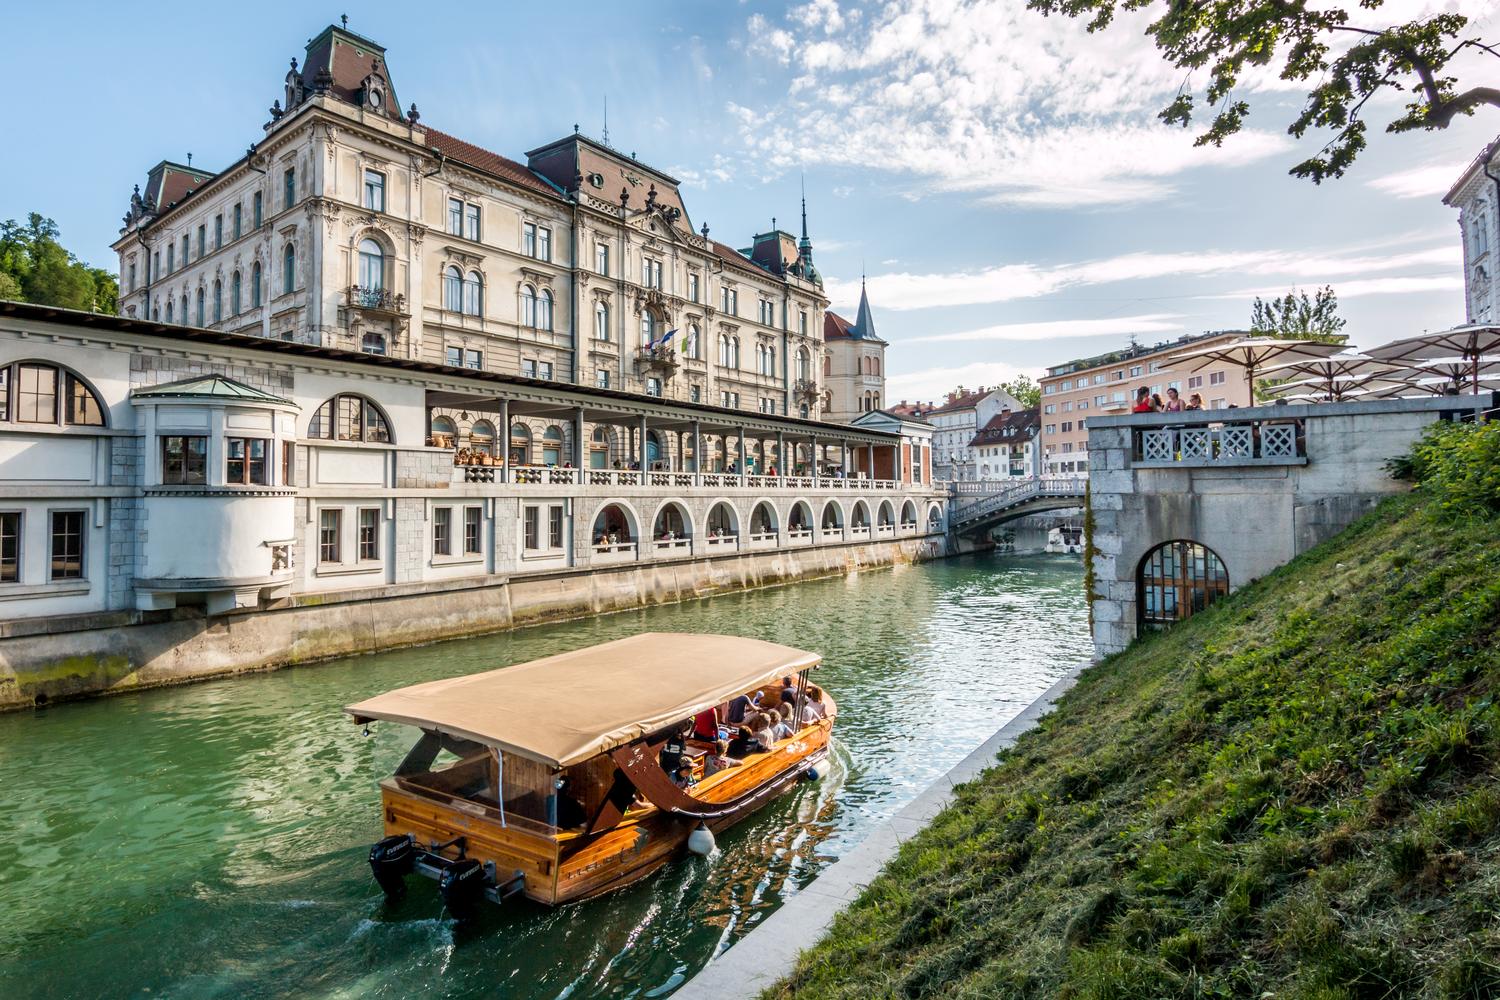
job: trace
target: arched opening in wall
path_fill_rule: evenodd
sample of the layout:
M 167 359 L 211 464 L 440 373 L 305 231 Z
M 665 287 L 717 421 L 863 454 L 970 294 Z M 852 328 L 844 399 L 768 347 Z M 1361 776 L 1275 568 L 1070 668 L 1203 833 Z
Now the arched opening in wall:
M 894 527 L 894 507 L 890 500 L 886 500 L 881 503 L 878 510 L 878 526 L 882 528 Z
M 456 435 L 456 428 L 453 420 L 447 416 L 435 415 L 431 421 L 429 442 L 433 447 L 444 448 L 449 448 L 453 447 Z
M 933 532 L 941 531 L 942 525 L 942 511 L 939 505 L 935 504 L 930 507 L 928 515 L 928 522 L 929 530 Z
M 738 519 L 735 511 L 729 503 L 721 501 L 715 504 L 711 509 L 707 519 L 706 530 L 710 539 L 721 538 L 732 538 L 738 536 Z
M 486 420 L 477 420 L 471 428 L 469 435 L 469 449 L 488 455 L 493 456 L 496 435 L 494 425 Z
M 648 431 L 646 443 L 646 470 L 657 470 L 664 467 L 663 462 L 667 452 L 657 431 Z
M 563 445 L 563 435 L 561 429 L 554 424 L 545 429 L 542 439 L 542 464 L 549 466 L 555 466 L 560 465 Z
M 365 297 L 365 304 L 376 304 L 379 298 L 378 293 L 385 288 L 385 257 L 382 246 L 372 238 L 365 238 L 358 244 L 358 270 L 357 281 L 361 292 Z
M 825 504 L 820 521 L 821 530 L 825 533 L 829 532 L 842 533 L 844 519 L 842 510 L 836 501 L 830 500 Z
M 901 527 L 904 529 L 915 529 L 917 525 L 917 508 L 913 500 L 907 500 L 903 505 L 901 515 Z
M 0 421 L 31 424 L 61 424 L 106 427 L 106 411 L 96 391 L 80 376 L 65 367 L 38 360 L 7 363 L 0 367 Z
M 601 426 L 597 426 L 592 430 L 589 449 L 589 465 L 591 469 L 603 470 L 609 468 L 610 436 L 608 428 Z
M 653 527 L 653 538 L 659 541 L 670 541 L 691 538 L 691 525 L 684 508 L 676 503 L 667 503 L 660 510 L 656 516 Z
M 596 550 L 610 551 L 612 547 L 632 544 L 635 540 L 634 522 L 628 510 L 619 504 L 606 504 L 596 516 L 592 531 L 593 540 Z
M 774 508 L 769 502 L 763 501 L 756 505 L 752 512 L 750 531 L 753 538 L 767 537 L 774 536 L 777 531 L 776 513 Z
M 854 505 L 851 520 L 851 527 L 855 529 L 869 529 L 869 517 L 868 508 L 864 500 L 859 500 Z
M 1229 593 L 1229 577 L 1223 563 L 1213 551 L 1198 543 L 1185 540 L 1174 540 L 1155 547 L 1142 558 L 1137 574 L 1137 601 L 1139 622 L 1142 627 L 1160 628 L 1175 623 L 1203 610 Z
M 531 443 L 531 432 L 528 426 L 522 423 L 514 423 L 510 429 L 509 448 L 509 462 L 513 465 L 525 465 L 530 463 Z
M 812 522 L 812 513 L 808 504 L 803 501 L 797 501 L 792 507 L 788 517 L 788 525 L 789 533 L 795 536 L 804 536 L 810 534 Z
M 354 394 L 340 394 L 326 401 L 314 414 L 309 423 L 307 436 L 313 438 L 384 443 L 395 443 L 389 429 L 389 422 L 381 410 L 370 399 Z

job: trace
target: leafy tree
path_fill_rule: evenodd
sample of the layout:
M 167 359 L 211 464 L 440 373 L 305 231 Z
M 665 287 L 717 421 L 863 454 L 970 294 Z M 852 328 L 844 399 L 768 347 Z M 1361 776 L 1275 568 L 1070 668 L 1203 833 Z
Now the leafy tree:
M 1343 344 L 1347 338 L 1341 331 L 1348 321 L 1337 315 L 1337 298 L 1331 286 L 1325 286 L 1311 298 L 1306 291 L 1293 290 L 1279 299 L 1263 300 L 1257 296 L 1252 305 L 1252 333 L 1291 339 L 1300 339 Z
M 54 221 L 32 212 L 24 225 L 12 220 L 0 224 L 0 297 L 79 310 L 117 313 L 119 292 L 116 276 L 102 269 L 91 267 L 66 250 L 59 241 L 59 230 Z
M 1376 19 L 1386 0 L 1360 0 L 1358 5 L 1308 0 L 1160 0 L 1161 16 L 1146 29 L 1168 61 L 1189 74 L 1206 69 L 1208 79 L 1201 98 L 1214 117 L 1195 144 L 1216 146 L 1241 129 L 1249 112 L 1249 103 L 1233 96 L 1246 68 L 1274 67 L 1284 81 L 1311 82 L 1302 109 L 1287 130 L 1300 139 L 1312 128 L 1333 130 L 1333 136 L 1317 153 L 1293 167 L 1291 174 L 1317 181 L 1342 176 L 1366 145 L 1367 122 L 1361 117 L 1368 101 L 1387 89 L 1411 95 L 1401 114 L 1385 126 L 1388 133 L 1441 129 L 1484 105 L 1500 107 L 1500 89 L 1486 85 L 1459 89 L 1454 60 L 1463 53 L 1500 57 L 1500 49 L 1465 31 L 1469 19 L 1456 13 L 1435 13 L 1402 23 L 1382 24 Z M 1118 13 L 1157 7 L 1155 0 L 1028 0 L 1031 10 L 1087 18 L 1089 32 L 1106 28 Z M 1187 127 L 1195 114 L 1197 98 L 1189 77 L 1160 115 L 1162 121 Z
M 1039 385 L 1033 381 L 1030 377 L 1023 374 L 1018 376 L 1011 380 L 1000 384 L 999 388 L 1011 395 L 1026 408 L 1036 407 L 1040 404 L 1041 392 Z

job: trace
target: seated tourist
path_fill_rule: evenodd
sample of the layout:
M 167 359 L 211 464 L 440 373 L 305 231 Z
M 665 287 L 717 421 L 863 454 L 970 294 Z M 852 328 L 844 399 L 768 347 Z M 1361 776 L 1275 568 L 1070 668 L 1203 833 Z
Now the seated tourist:
M 684 759 L 678 766 L 673 774 L 673 782 L 677 787 L 685 789 L 690 787 L 696 783 L 691 764 Z
M 683 726 L 673 733 L 662 746 L 659 757 L 661 766 L 667 773 L 671 774 L 675 772 L 684 759 L 684 754 L 687 748 L 685 736 L 686 727 Z
M 721 771 L 742 766 L 743 762 L 730 756 L 728 752 L 729 742 L 725 740 L 717 740 L 715 746 L 715 750 L 705 760 L 705 778 Z
M 740 726 L 734 739 L 728 742 L 725 752 L 732 758 L 741 759 L 753 754 L 764 753 L 765 749 L 748 728 Z
M 788 702 L 784 702 L 777 707 L 777 714 L 773 722 L 771 730 L 774 739 L 779 740 L 790 738 L 795 731 L 791 723 L 793 716 L 793 705 Z
M 788 676 L 782 678 L 782 684 L 780 692 L 780 703 L 794 703 L 796 698 L 796 687 L 792 677 Z
M 814 685 L 809 685 L 806 690 L 806 697 L 802 707 L 801 720 L 801 725 L 808 725 L 826 718 L 827 710 L 822 703 L 822 694 L 821 689 Z
M 772 722 L 770 713 L 760 712 L 746 718 L 745 725 L 764 749 L 771 750 L 777 740 L 772 731 Z

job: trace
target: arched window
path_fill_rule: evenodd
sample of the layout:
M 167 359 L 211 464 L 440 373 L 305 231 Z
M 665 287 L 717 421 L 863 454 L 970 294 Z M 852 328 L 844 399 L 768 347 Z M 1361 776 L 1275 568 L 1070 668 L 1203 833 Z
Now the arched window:
M 607 342 L 611 339 L 611 335 L 608 306 L 605 302 L 601 301 L 596 304 L 595 313 L 595 336 L 598 341 Z
M 1145 627 L 1162 627 L 1184 619 L 1204 609 L 1229 592 L 1229 581 L 1226 569 L 1217 555 L 1203 545 L 1190 541 L 1181 540 L 1164 543 L 1149 551 L 1142 560 L 1138 571 L 1137 594 L 1139 623 Z
M 236 270 L 232 273 L 230 302 L 231 316 L 238 316 L 242 308 L 242 281 L 240 271 Z
M 189 301 L 188 296 L 185 291 L 180 298 L 180 322 L 185 325 L 189 323 Z
M 293 244 L 289 243 L 284 248 L 282 261 L 283 269 L 282 280 L 283 294 L 290 294 L 296 290 L 296 252 Z
M 756 348 L 757 360 L 757 372 L 761 374 L 765 374 L 766 368 L 766 362 L 765 358 L 766 350 L 765 346 L 761 344 L 757 344 Z
M 456 429 L 453 419 L 443 415 L 434 415 L 431 420 L 430 431 L 430 439 L 432 444 L 437 447 L 450 447 L 455 443 Z
M 173 323 L 173 312 L 174 306 L 173 302 L 169 299 L 166 308 L 165 322 L 169 323 Z
M 831 356 L 827 355 L 824 355 L 823 360 L 823 373 L 825 377 L 831 376 Z
M 872 394 L 872 410 L 879 410 L 881 406 L 880 394 L 877 392 Z
M 394 443 L 386 417 L 374 403 L 365 397 L 354 394 L 340 394 L 330 399 L 320 406 L 311 419 L 307 434 L 308 438 L 385 443 Z
M 358 285 L 366 292 L 380 291 L 384 288 L 385 274 L 385 264 L 383 251 L 378 242 L 370 238 L 365 238 L 358 244 Z
M 251 272 L 251 290 L 250 303 L 252 308 L 258 308 L 262 303 L 262 268 L 259 261 L 255 261 L 252 265 Z
M 514 423 L 510 429 L 509 450 L 509 460 L 511 464 L 524 465 L 530 463 L 531 435 L 529 427 L 522 423 Z
M 553 327 L 553 309 L 554 301 L 551 291 L 544 288 L 540 293 L 537 302 L 537 328 L 542 330 L 551 331 Z
M 872 359 L 872 365 L 873 373 L 877 376 L 881 376 L 881 360 L 878 356 Z
M 719 337 L 718 364 L 722 367 L 729 367 L 729 339 L 727 334 L 721 334 Z
M 740 368 L 740 342 L 739 337 L 735 336 L 730 338 L 730 367 L 736 369 Z
M 607 469 L 609 462 L 609 448 L 610 442 L 608 429 L 602 426 L 596 426 L 592 432 L 590 442 L 589 467 L 593 469 Z
M 458 267 L 449 265 L 443 272 L 443 294 L 444 310 L 457 313 L 462 311 L 463 299 L 462 275 Z
M 774 346 L 767 346 L 767 368 L 765 374 L 770 375 L 775 375 L 776 371 L 776 350 Z
M 697 360 L 701 357 L 700 350 L 700 328 L 695 324 L 689 324 L 685 352 L 685 356 L 689 359 Z
M 216 278 L 213 285 L 213 306 L 212 310 L 213 322 L 218 323 L 222 321 L 223 317 L 223 293 L 221 280 Z
M 0 421 L 33 424 L 64 424 L 82 426 L 106 426 L 104 407 L 95 391 L 78 376 L 66 368 L 44 362 L 22 361 L 0 366 Z
M 916 508 L 915 504 L 912 500 L 907 500 L 902 507 L 901 518 L 901 524 L 903 528 L 915 528 L 917 523 Z
M 463 298 L 464 312 L 470 315 L 477 316 L 482 315 L 483 297 L 483 290 L 482 279 L 478 271 L 470 271 L 464 279 L 463 292 Z
M 489 455 L 493 455 L 495 440 L 495 426 L 487 420 L 478 420 L 472 426 L 469 433 L 469 444 L 471 449 L 477 450 Z
M 537 312 L 537 298 L 535 288 L 528 284 L 523 284 L 521 291 L 521 326 L 536 328 Z
M 195 325 L 201 327 L 205 325 L 205 300 L 206 302 L 205 290 L 200 286 L 195 293 Z
M 384 356 L 387 352 L 387 344 L 385 335 L 377 331 L 367 331 L 361 336 L 361 352 Z
M 545 429 L 542 440 L 542 460 L 544 465 L 554 466 L 560 464 L 563 444 L 563 435 L 561 429 L 554 424 Z
M 805 349 L 799 349 L 797 353 L 797 379 L 807 381 L 811 380 L 810 369 L 810 359 L 808 353 Z

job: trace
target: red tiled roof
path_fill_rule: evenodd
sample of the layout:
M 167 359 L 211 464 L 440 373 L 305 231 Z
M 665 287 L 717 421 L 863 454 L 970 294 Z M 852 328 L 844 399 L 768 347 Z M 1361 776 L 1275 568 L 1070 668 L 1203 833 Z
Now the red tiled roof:
M 851 325 L 849 321 L 831 310 L 826 310 L 824 336 L 825 341 L 837 339 L 847 339 L 852 336 L 850 329 Z
M 719 257 L 727 262 L 732 263 L 753 274 L 764 276 L 768 273 L 750 261 L 742 254 L 733 248 L 716 240 L 709 239 L 711 247 Z
M 992 390 L 986 389 L 982 391 L 976 390 L 966 392 L 926 412 L 928 415 L 975 407 L 982 398 Z
M 418 126 L 425 133 L 428 145 L 448 157 L 466 165 L 513 182 L 537 192 L 561 199 L 559 192 L 520 163 L 428 126 Z

